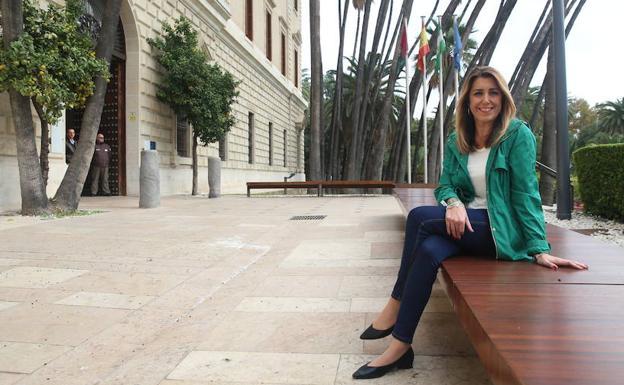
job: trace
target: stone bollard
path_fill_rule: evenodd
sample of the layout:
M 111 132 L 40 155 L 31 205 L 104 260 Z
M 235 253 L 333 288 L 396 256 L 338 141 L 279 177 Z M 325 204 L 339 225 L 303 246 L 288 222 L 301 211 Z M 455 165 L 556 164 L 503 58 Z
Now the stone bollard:
M 208 157 L 208 171 L 209 193 L 209 198 L 215 198 L 220 197 L 221 177 L 221 159 L 218 157 Z
M 160 206 L 160 188 L 159 165 L 159 156 L 156 150 L 142 150 L 141 153 L 140 178 L 140 193 L 139 208 L 154 208 Z

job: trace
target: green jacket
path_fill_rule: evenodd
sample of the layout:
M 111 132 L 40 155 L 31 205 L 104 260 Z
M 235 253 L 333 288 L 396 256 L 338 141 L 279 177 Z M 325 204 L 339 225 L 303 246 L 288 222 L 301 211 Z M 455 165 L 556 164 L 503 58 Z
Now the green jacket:
M 514 118 L 505 134 L 497 144 L 492 147 L 486 164 L 486 190 L 491 230 L 495 241 L 497 258 L 508 260 L 532 260 L 531 255 L 550 251 L 550 246 L 546 240 L 545 225 L 535 169 L 536 157 L 536 140 L 530 129 L 520 120 Z M 440 178 L 439 186 L 435 190 L 435 197 L 439 203 L 455 196 L 465 204 L 474 200 L 475 192 L 467 170 L 468 154 L 461 154 L 457 146 L 456 134 L 454 131 L 449 137 L 446 147 L 443 165 L 443 172 Z

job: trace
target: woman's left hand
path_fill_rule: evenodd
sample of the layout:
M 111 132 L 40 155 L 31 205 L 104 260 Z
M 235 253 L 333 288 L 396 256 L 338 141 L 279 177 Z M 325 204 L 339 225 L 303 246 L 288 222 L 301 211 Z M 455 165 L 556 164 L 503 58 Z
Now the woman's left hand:
M 584 270 L 588 269 L 590 267 L 586 264 L 575 261 L 572 261 L 567 259 L 556 257 L 546 253 L 542 253 L 535 256 L 536 262 L 540 265 L 556 270 L 560 267 L 570 267 L 575 269 Z

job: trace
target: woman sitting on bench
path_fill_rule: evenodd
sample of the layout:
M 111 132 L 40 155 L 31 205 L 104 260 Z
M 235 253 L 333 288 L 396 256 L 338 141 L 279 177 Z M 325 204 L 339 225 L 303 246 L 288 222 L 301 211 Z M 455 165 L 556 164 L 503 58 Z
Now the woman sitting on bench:
M 391 297 L 382 311 L 360 338 L 366 340 L 382 338 L 392 334 L 390 345 L 382 355 L 358 369 L 352 376 L 357 379 L 378 378 L 395 368 L 403 369 L 412 368 L 414 355 L 411 345 L 418 322 L 429 299 L 439 266 L 446 259 L 459 254 L 484 256 L 511 261 L 531 261 L 552 269 L 565 266 L 577 269 L 588 269 L 587 265 L 549 255 L 550 247 L 546 239 L 545 226 L 535 170 L 536 156 L 536 139 L 525 123 L 514 118 L 516 109 L 506 82 L 498 71 L 490 67 L 478 67 L 467 76 L 458 99 L 456 114 L 456 131 L 449 136 L 446 146 L 443 170 L 435 196 L 441 206 L 417 207 L 408 214 L 401 265 Z

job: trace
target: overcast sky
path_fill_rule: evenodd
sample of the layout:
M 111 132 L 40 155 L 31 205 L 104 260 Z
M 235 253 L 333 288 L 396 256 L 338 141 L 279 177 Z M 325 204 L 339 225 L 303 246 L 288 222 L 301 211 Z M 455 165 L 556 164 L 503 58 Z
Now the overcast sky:
M 566 43 L 567 90 L 569 95 L 586 99 L 591 105 L 624 97 L 624 76 L 620 73 L 624 63 L 624 51 L 621 47 L 622 19 L 624 12 L 624 2 L 608 0 L 588 0 L 577 19 Z M 541 13 L 545 0 L 519 0 L 501 37 L 490 64 L 499 69 L 508 80 L 525 48 L 535 24 Z M 339 38 L 337 10 L 337 0 L 321 0 L 321 45 L 324 71 L 336 68 Z M 485 5 L 476 23 L 476 32 L 471 36 L 480 43 L 494 20 L 500 1 L 496 0 L 488 0 Z M 435 0 L 414 0 L 409 30 L 410 47 L 420 31 L 420 15 L 429 15 Z M 310 68 L 309 5 L 307 0 L 302 0 L 302 35 L 303 41 L 302 64 L 304 68 Z M 357 13 L 352 7 L 349 11 L 345 43 L 345 53 L 351 56 L 356 28 Z M 533 79 L 533 85 L 541 85 L 545 72 L 546 53 Z M 371 17 L 368 40 L 372 40 L 375 18 Z M 441 0 L 438 9 L 440 15 L 450 0 Z M 376 16 L 380 1 L 375 0 L 372 7 Z M 402 1 L 394 0 L 397 15 Z M 464 0 L 458 8 L 458 14 L 463 8 Z

